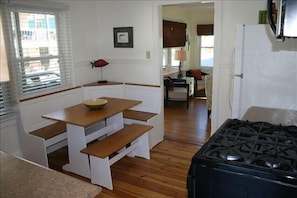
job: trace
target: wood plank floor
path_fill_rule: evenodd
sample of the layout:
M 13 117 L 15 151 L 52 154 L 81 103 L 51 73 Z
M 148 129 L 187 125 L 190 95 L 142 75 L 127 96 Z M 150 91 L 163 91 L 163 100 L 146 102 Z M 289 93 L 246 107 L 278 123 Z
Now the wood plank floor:
M 189 105 L 189 109 L 187 110 L 184 103 L 171 103 L 164 109 L 165 125 L 165 140 L 153 148 L 150 153 L 152 158 L 148 160 L 140 158 L 125 157 L 116 163 L 111 167 L 113 180 L 114 190 L 111 191 L 104 188 L 97 198 L 122 197 L 143 197 L 152 198 L 175 197 L 182 198 L 187 197 L 186 180 L 188 171 L 191 161 L 192 156 L 197 152 L 202 144 L 207 141 L 210 135 L 210 121 L 207 117 L 206 101 L 202 99 L 192 98 Z M 63 171 L 61 167 L 67 163 L 67 148 L 64 148 L 49 155 L 49 162 L 51 168 L 83 180 L 89 182 L 90 180 L 68 172 Z
M 206 140 L 208 140 L 210 136 L 211 126 L 211 120 L 207 118 L 207 113 L 206 102 L 205 98 L 201 97 L 202 98 L 192 98 L 189 104 L 188 111 L 185 107 L 185 104 L 178 102 L 173 103 L 169 103 L 168 107 L 164 109 L 164 121 L 165 139 L 172 140 L 189 144 L 196 144 L 200 146 L 204 144 Z

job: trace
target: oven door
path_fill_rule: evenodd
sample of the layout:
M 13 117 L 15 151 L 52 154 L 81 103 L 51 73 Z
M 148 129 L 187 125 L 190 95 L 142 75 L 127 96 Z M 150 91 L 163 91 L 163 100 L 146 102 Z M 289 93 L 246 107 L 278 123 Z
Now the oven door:
M 244 174 L 236 170 L 237 169 L 235 166 L 233 171 L 231 166 L 227 168 L 229 169 L 221 168 L 223 166 L 209 167 L 205 166 L 205 164 L 191 164 L 187 180 L 188 198 L 232 198 L 278 198 L 282 197 L 291 198 L 295 198 L 297 193 L 297 186 L 263 178 L 247 174 Z

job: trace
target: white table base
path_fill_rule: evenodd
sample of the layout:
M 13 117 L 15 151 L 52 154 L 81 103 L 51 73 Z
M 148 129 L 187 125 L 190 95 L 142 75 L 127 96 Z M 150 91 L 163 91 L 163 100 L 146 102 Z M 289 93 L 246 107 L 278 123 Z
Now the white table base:
M 106 126 L 100 129 L 89 134 L 84 127 L 71 124 L 67 123 L 67 135 L 68 147 L 69 163 L 63 166 L 63 170 L 69 171 L 87 178 L 91 178 L 89 160 L 87 155 L 80 152 L 82 149 L 86 148 L 88 143 L 105 135 L 109 135 L 116 132 L 124 127 L 123 118 L 122 112 L 105 119 Z

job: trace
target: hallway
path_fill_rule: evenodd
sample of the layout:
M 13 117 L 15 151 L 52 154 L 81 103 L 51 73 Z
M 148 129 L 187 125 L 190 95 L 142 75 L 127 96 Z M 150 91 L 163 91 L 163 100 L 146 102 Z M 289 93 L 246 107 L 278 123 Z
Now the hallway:
M 211 119 L 207 119 L 206 99 L 197 97 L 191 99 L 189 103 L 189 109 L 187 110 L 184 103 L 179 102 L 173 103 L 169 103 L 168 107 L 164 108 L 164 117 L 165 139 L 191 144 L 195 144 L 200 146 L 204 144 L 206 140 L 210 137 L 211 125 Z

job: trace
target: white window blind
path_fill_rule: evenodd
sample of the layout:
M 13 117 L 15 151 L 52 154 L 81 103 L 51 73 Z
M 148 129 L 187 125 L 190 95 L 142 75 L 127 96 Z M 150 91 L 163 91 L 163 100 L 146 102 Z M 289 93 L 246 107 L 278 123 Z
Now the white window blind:
M 6 115 L 12 112 L 12 104 L 14 103 L 13 96 L 10 92 L 10 82 L 9 84 L 10 78 L 8 68 L 7 56 L 6 49 L 6 44 L 4 38 L 4 33 L 3 29 L 6 26 L 2 25 L 2 16 L 3 14 L 1 8 L 0 10 L 0 40 L 1 56 L 0 54 L 1 61 L 0 70 L 1 74 L 0 83 L 0 116 Z
M 14 96 L 18 99 L 29 97 L 62 89 L 67 88 L 72 86 L 72 73 L 71 40 L 69 32 L 69 21 L 67 11 L 36 7 L 30 7 L 23 5 L 16 6 L 7 4 L 1 8 L 5 14 L 2 19 L 5 28 L 4 35 L 7 44 L 7 54 L 9 70 L 11 79 L 5 89 L 1 82 L 1 92 L 3 101 Z M 6 103 L 0 106 L 7 107 Z M 8 105 L 15 102 L 11 101 Z M 8 114 L 6 112 L 2 114 Z
M 0 82 L 5 82 L 9 81 L 9 74 L 7 60 L 6 49 L 6 45 L 4 41 L 3 29 L 2 24 L 1 9 L 0 12 L 0 72 Z

